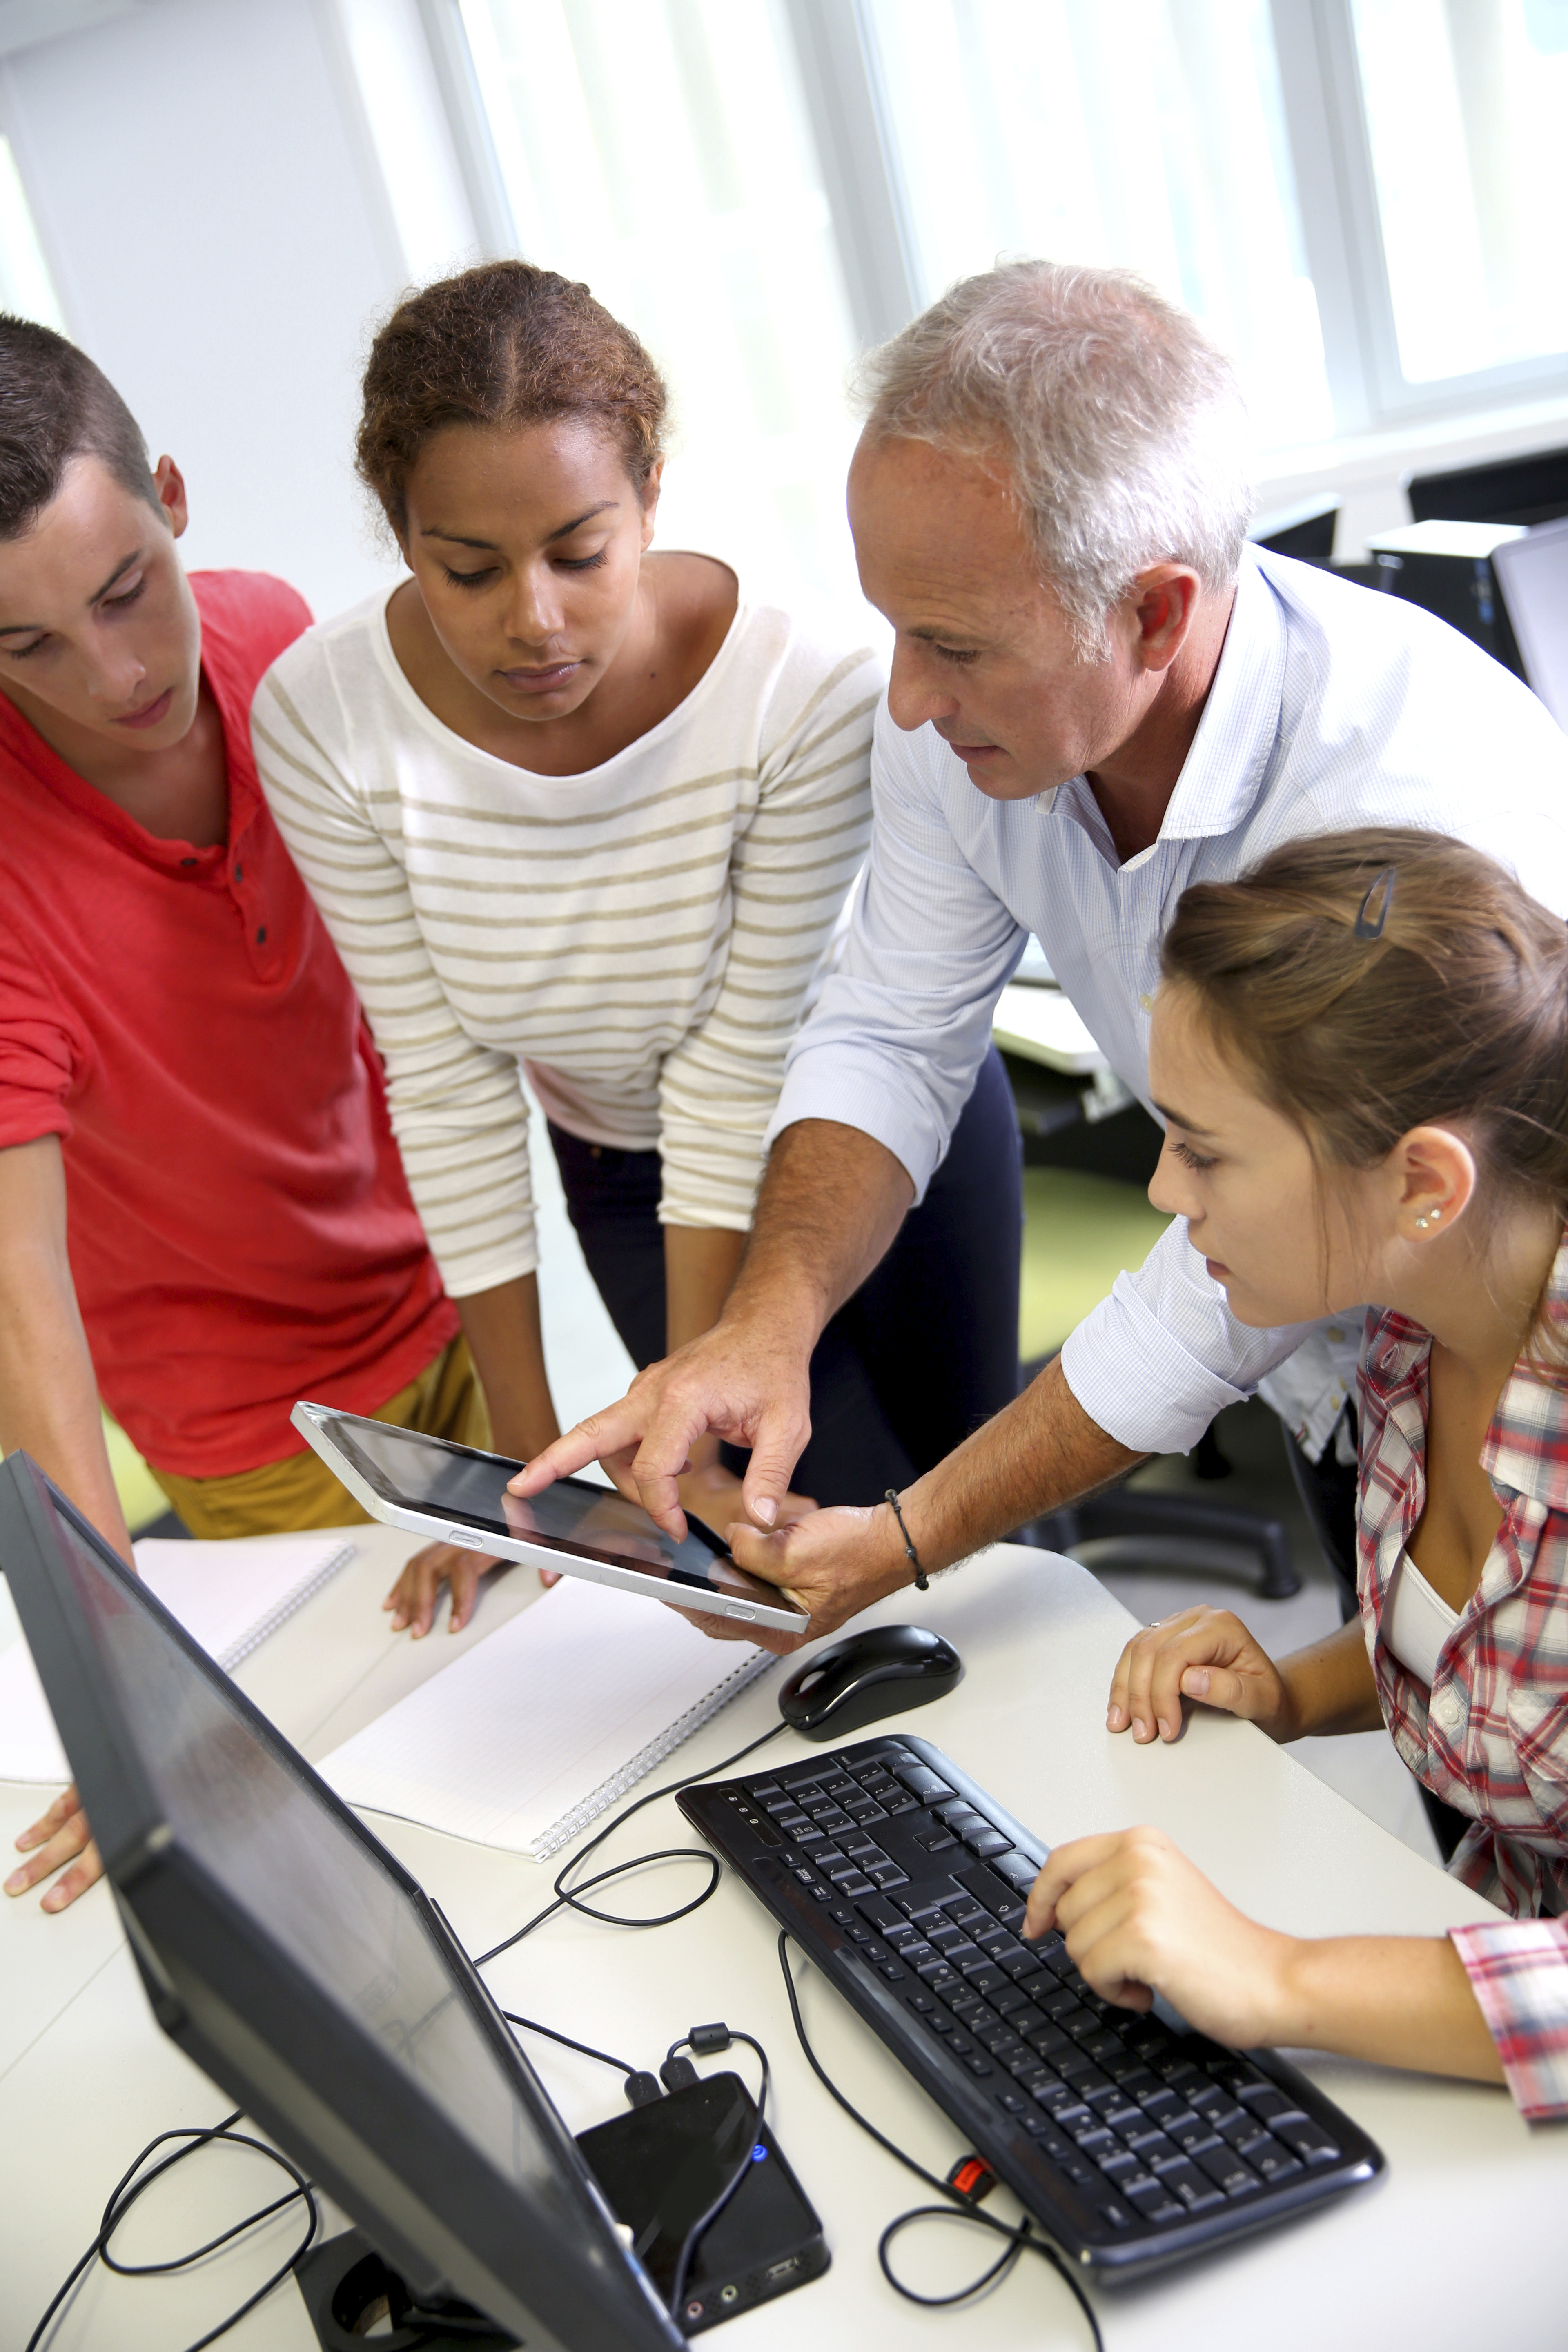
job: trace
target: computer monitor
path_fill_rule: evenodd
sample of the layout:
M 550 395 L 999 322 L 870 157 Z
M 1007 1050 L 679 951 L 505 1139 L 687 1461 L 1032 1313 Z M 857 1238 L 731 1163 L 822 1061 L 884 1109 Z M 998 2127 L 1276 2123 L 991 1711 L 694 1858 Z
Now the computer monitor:
M 1568 447 L 1558 446 L 1434 474 L 1413 476 L 1405 486 L 1413 520 L 1483 521 L 1529 526 L 1568 514 Z
M 91 1823 L 153 2012 L 169 2036 L 351 2215 L 377 2251 L 424 2304 L 460 2297 L 538 2352 L 638 2352 L 684 2342 L 621 2234 L 575 2144 L 437 1906 L 202 1651 L 23 1453 L 0 1462 L 0 1560 Z
M 1568 519 L 1539 525 L 1493 551 L 1492 566 L 1518 643 L 1525 678 L 1563 729 L 1568 730 Z

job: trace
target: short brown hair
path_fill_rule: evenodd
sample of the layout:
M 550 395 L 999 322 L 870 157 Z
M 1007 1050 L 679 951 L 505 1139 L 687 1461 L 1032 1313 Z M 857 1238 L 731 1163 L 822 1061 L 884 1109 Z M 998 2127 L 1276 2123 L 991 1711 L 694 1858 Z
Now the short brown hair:
M 448 425 L 509 427 L 577 416 L 597 422 L 618 445 L 633 482 L 642 488 L 662 453 L 660 437 L 668 397 L 662 378 L 638 338 L 596 301 L 586 286 L 520 260 L 500 259 L 433 284 L 402 299 L 374 336 L 363 378 L 362 417 L 356 442 L 357 469 L 400 537 L 406 529 L 406 485 L 425 441 Z
M 1568 929 L 1496 861 L 1461 842 L 1416 828 L 1363 829 L 1282 845 L 1236 883 L 1195 885 L 1184 892 L 1161 949 L 1163 977 L 1192 989 L 1217 1045 L 1249 1073 L 1263 1098 L 1299 1125 L 1322 1158 L 1358 1170 L 1377 1165 L 1410 1129 L 1428 1123 L 1459 1122 L 1494 1192 L 1548 1202 L 1568 1223 Z
M 155 506 L 158 500 L 144 438 L 124 402 L 95 363 L 65 338 L 36 321 L 0 313 L 0 542 L 21 536 L 58 493 L 67 466 L 77 456 L 96 456 L 128 491 Z

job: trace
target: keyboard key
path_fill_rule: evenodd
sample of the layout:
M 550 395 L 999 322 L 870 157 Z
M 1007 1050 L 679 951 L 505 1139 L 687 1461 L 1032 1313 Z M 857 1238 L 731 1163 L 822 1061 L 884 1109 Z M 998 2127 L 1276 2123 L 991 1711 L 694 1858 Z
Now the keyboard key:
M 1132 2147 L 1144 2168 L 1160 2176 L 1174 2165 L 1186 2163 L 1189 2159 L 1169 2138 L 1162 2135 L 1128 2135 L 1129 2145 Z
M 1164 2170 L 1159 2177 L 1161 2186 L 1171 2195 L 1177 2198 L 1189 2214 L 1208 2210 L 1224 2201 L 1222 2192 L 1192 2163 L 1184 2161 Z
M 934 1853 L 957 1848 L 958 1842 L 952 1832 L 944 1829 L 939 1828 L 916 1832 L 916 1843 L 929 1853 Z
M 991 1866 L 1016 1893 L 1026 1896 L 1043 1866 L 1018 1851 L 1015 1850 L 993 1859 Z
M 915 1932 L 900 1910 L 881 1894 L 872 1894 L 862 1900 L 858 1906 L 860 1916 L 889 1938 L 894 1935 L 911 1936 Z
M 864 1864 L 868 1875 L 880 1887 L 887 1889 L 908 1884 L 908 1874 L 896 1864 L 889 1859 L 879 1862 L 868 1862 Z
M 825 1794 L 832 1798 L 858 1797 L 860 1792 L 859 1784 L 847 1773 L 839 1773 L 821 1783 Z
M 993 1825 L 967 1801 L 955 1799 L 944 1803 L 932 1805 L 931 1809 L 940 1821 L 962 1837 L 969 1829 L 989 1829 Z
M 1025 2044 L 1008 2063 L 1008 2070 L 1021 2085 L 1031 2094 L 1051 2076 L 1052 2073 Z
M 847 1929 L 847 1939 L 861 1947 L 872 1945 L 876 1940 L 872 1931 L 865 1927 L 857 1925 Z
M 1262 2185 L 1258 2176 L 1240 2157 L 1222 2144 L 1219 2147 L 1201 2154 L 1194 2160 L 1209 2179 L 1228 2197 L 1235 2198 L 1256 2192 Z
M 823 1829 L 836 1834 L 841 1832 L 852 1832 L 856 1825 L 849 1815 L 837 1803 L 828 1803 L 809 1808 L 811 1816 Z
M 1120 2095 L 1102 2105 L 1100 2112 L 1108 2126 L 1132 2143 L 1130 2134 L 1148 2131 L 1149 2127 L 1142 2109 L 1135 2103 L 1126 2101 L 1124 2095 Z
M 1342 2154 L 1339 2146 L 1321 2125 L 1302 2116 L 1299 2119 L 1283 2120 L 1273 2126 L 1277 2137 L 1308 2165 L 1337 2161 Z
M 900 1790 L 896 1795 L 881 1796 L 879 1799 L 889 1817 L 896 1817 L 920 1811 L 917 1799 Z
M 1110 2061 L 1124 2054 L 1120 2039 L 1112 2031 L 1102 2026 L 1097 2032 L 1079 2038 L 1080 2047 L 1098 2063 L 1109 2070 Z
M 949 2045 L 959 2056 L 967 2057 L 975 2051 L 976 2046 L 968 2035 L 954 2026 L 950 2032 Z
M 896 1897 L 899 1908 L 908 1916 L 928 1926 L 937 1924 L 943 1913 L 943 1907 L 952 1892 L 952 1883 L 949 1878 L 935 1881 L 915 1882 L 907 1889 L 900 1890 Z M 928 1913 L 933 1916 L 928 1923 L 926 1916 Z
M 992 1916 L 968 1894 L 962 1894 L 947 1905 L 948 1916 L 957 1925 L 971 1927 L 977 1922 L 984 1923 L 989 1921 Z
M 1012 1841 L 987 1823 L 977 1829 L 961 1832 L 963 1842 L 968 1850 L 984 1860 L 1012 1852 Z
M 1099 2209 L 1104 2220 L 1112 2227 L 1119 2230 L 1131 2227 L 1131 2216 L 1125 2208 L 1117 2199 L 1108 2198 L 1100 2201 Z
M 930 1768 L 917 1761 L 896 1762 L 893 1769 L 896 1778 L 920 1800 L 931 1806 L 953 1799 L 953 1791 Z
M 968 1962 L 962 1964 L 960 1971 L 975 1989 L 987 1996 L 1005 1986 L 1008 1981 L 1004 1973 L 982 1957 L 978 1962 Z
M 1139 2170 L 1138 2160 L 1128 2148 L 1114 2143 L 1095 2158 L 1100 2171 L 1109 2178 L 1135 2174 Z
M 1096 2121 L 1091 2121 L 1089 2126 L 1073 2133 L 1072 2137 L 1080 2153 L 1098 2162 L 1100 2156 L 1120 2147 L 1113 2136 Z
M 930 1940 L 940 1949 L 949 1953 L 956 1948 L 965 1951 L 977 1949 L 964 1930 L 944 1916 L 941 1916 L 927 1927 L 926 1931 Z
M 922 2016 L 931 2016 L 939 2013 L 937 2002 L 926 1992 L 913 1990 L 907 1997 L 908 2006 Z
M 1191 2111 L 1184 2110 L 1174 2093 L 1166 2086 L 1158 2085 L 1149 2090 L 1140 2086 L 1135 2091 L 1129 2077 L 1113 2075 L 1124 2092 L 1132 2092 L 1145 2116 L 1167 2127 L 1170 2119 Z
M 1008 1984 L 996 1990 L 990 1997 L 994 2006 L 1001 2015 L 1016 2015 L 1022 2011 L 1032 2022 L 1034 2014 L 1028 1996 L 1015 1985 Z
M 861 1860 L 888 1859 L 876 1843 L 864 1830 L 856 1829 L 838 1833 L 837 1841 L 842 1851 Z
M 837 1849 L 831 1849 L 812 1858 L 824 1874 L 837 1884 L 862 1875 L 858 1863 L 856 1859 L 837 1853 Z M 866 1885 L 868 1891 L 871 1883 L 868 1880 Z
M 999 1956 L 998 1962 L 1015 1980 L 1031 1987 L 1044 1988 L 1054 1981 L 1027 1947 L 1015 1942 L 1012 1947 Z
M 1216 2144 L 1218 2137 L 1205 2119 L 1189 2111 L 1164 2120 L 1165 2134 L 1189 2155 Z
M 861 1797 L 854 1801 L 847 1801 L 845 1808 L 853 1821 L 862 1827 L 884 1821 L 888 1818 L 883 1809 L 871 1799 Z
M 929 2013 L 923 2014 L 923 2021 L 933 2033 L 942 2038 L 950 2039 L 957 2030 L 946 2012 L 939 2009 L 934 2009 Z
M 963 2061 L 972 2074 L 982 2077 L 989 2076 L 994 2070 L 990 2061 L 976 2054 Z
M 964 1980 L 949 1969 L 938 1955 L 931 1960 L 921 1963 L 916 1972 L 929 1990 L 944 2000 L 963 1988 Z
M 1299 2158 L 1276 2143 L 1267 2147 L 1254 2150 L 1249 2159 L 1266 2180 L 1272 2184 L 1300 2171 L 1303 2168 Z
M 903 1968 L 894 1962 L 889 1961 L 879 1963 L 879 1972 L 889 1981 L 901 1981 L 906 1973 Z
M 1026 2100 L 1016 2092 L 1005 2091 L 996 2094 L 996 2104 L 1010 2115 L 1022 2115 L 1026 2109 Z
M 788 1811 L 781 1811 L 776 1817 L 776 1826 L 786 1834 L 793 1837 L 804 1831 L 809 1831 L 811 1824 L 810 1816 L 792 1806 Z
M 1147 2221 L 1164 2222 L 1185 2217 L 1184 2206 L 1172 2198 L 1161 2183 L 1152 2180 L 1145 2187 L 1130 2187 L 1126 2182 L 1121 2183 L 1121 2194 L 1135 2206 Z
M 839 1877 L 836 1882 L 841 1893 L 849 1897 L 856 1900 L 872 1891 L 871 1882 L 861 1874 L 857 1871 L 852 1876 Z
M 1272 2084 L 1264 2082 L 1258 2084 L 1243 2086 L 1237 2095 L 1247 2112 L 1276 2130 L 1286 2117 L 1293 2119 L 1301 2118 L 1302 2113 L 1299 2103 Z
M 1074 2046 L 1069 2038 L 1048 2021 L 1039 2024 L 1022 2029 L 1025 2040 L 1044 2058 L 1054 2063 L 1058 2055 L 1073 2050 Z

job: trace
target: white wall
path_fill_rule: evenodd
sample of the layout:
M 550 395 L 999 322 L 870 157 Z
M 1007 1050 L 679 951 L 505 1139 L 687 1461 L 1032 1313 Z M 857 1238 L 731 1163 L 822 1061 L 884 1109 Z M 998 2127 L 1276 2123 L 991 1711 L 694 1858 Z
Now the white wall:
M 121 390 L 157 455 L 167 449 L 186 471 L 194 515 L 184 551 L 190 563 L 268 569 L 294 582 L 321 614 L 342 607 L 393 575 L 395 559 L 376 539 L 351 468 L 358 373 L 369 323 L 409 278 L 442 267 L 473 241 L 449 154 L 445 173 L 410 145 L 412 192 L 424 202 L 401 207 L 422 248 L 410 256 L 350 63 L 353 42 L 366 39 L 365 7 L 327 0 L 144 0 L 128 15 L 19 50 L 0 68 L 0 123 L 10 136 L 69 330 Z M 373 0 L 377 67 L 395 86 L 417 18 L 411 0 Z M 446 137 L 432 108 L 429 137 Z

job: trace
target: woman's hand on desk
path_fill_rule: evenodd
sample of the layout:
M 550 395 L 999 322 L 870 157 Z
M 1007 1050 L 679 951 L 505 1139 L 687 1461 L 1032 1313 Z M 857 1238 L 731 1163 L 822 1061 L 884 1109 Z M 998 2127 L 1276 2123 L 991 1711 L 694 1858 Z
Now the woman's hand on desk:
M 40 1907 L 51 1913 L 64 1909 L 102 1874 L 102 1865 L 74 1784 L 53 1803 L 42 1817 L 16 1838 L 16 1849 L 29 1856 L 5 1881 L 5 1894 L 18 1896 L 68 1862 L 73 1864 L 44 1897 Z
M 397 1633 L 411 1625 L 414 1638 L 420 1639 L 430 1631 L 442 1581 L 451 1587 L 450 1633 L 459 1633 L 473 1612 L 479 1579 L 498 1564 L 496 1559 L 454 1545 L 436 1542 L 422 1549 L 406 1564 L 396 1584 L 384 1601 L 383 1609 L 394 1612 L 392 1630 Z M 554 1582 L 552 1575 L 542 1580 Z
M 1284 1677 L 1242 1622 L 1229 1612 L 1194 1606 L 1143 1630 L 1126 1645 L 1113 1675 L 1107 1714 L 1107 1727 L 1114 1733 L 1131 1727 L 1136 1741 L 1175 1740 L 1183 1727 L 1183 1697 L 1247 1719 L 1281 1743 L 1299 1735 L 1291 1696 Z

